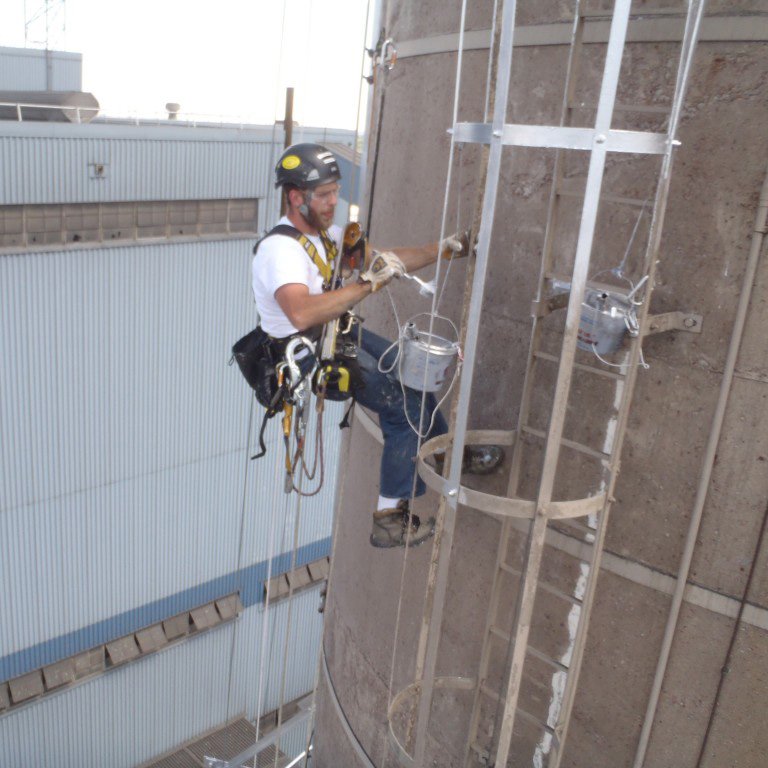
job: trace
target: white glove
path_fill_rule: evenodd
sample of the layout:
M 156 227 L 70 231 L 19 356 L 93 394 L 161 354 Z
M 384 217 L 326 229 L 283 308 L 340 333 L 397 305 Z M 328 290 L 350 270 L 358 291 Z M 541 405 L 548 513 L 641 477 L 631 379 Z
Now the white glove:
M 370 265 L 360 276 L 360 280 L 366 282 L 370 282 L 372 286 L 372 291 L 375 292 L 390 282 L 393 278 L 402 276 L 405 272 L 405 267 L 399 258 L 392 252 L 374 252 Z
M 439 245 L 439 252 L 445 260 L 454 257 L 466 257 L 470 253 L 469 231 L 461 231 L 448 236 L 441 241 Z

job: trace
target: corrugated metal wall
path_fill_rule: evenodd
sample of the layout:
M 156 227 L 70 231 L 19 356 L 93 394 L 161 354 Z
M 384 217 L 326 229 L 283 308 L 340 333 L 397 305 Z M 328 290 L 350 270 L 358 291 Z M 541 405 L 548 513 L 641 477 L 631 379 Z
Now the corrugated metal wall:
M 277 131 L 274 144 L 271 132 L 264 130 L 215 129 L 168 126 L 18 124 L 0 122 L 0 166 L 5 170 L 0 176 L 0 205 L 153 200 L 173 200 L 251 197 L 276 199 L 273 183 L 273 168 L 282 150 L 282 133 Z M 318 140 L 324 132 L 318 129 L 305 129 L 297 140 Z M 104 176 L 96 177 L 92 169 L 95 163 L 104 165 Z M 343 132 L 343 136 L 351 143 L 352 132 Z M 336 132 L 329 137 L 339 139 Z
M 5 47 L 0 47 L 0 90 L 15 90 L 19 91 L 30 90 L 80 91 L 82 87 L 82 54 L 50 50 L 51 72 L 52 79 L 49 86 L 47 79 L 47 69 L 46 52 L 43 50 Z
M 268 458 L 247 462 L 246 440 L 252 397 L 236 366 L 228 367 L 231 343 L 256 323 L 248 282 L 250 240 L 225 241 L 110 248 L 0 258 L 0 282 L 2 313 L 0 399 L 1 448 L 0 539 L 9 549 L 2 557 L 3 582 L 0 639 L 3 655 L 226 574 L 237 568 L 245 471 L 248 475 L 242 566 L 264 560 L 268 553 L 264 531 L 277 505 L 282 521 L 295 513 L 295 497 L 284 496 L 278 424 L 270 424 Z M 328 537 L 333 488 L 332 473 L 320 495 L 304 500 L 301 545 Z M 338 429 L 325 429 L 328 456 L 335 456 Z M 253 440 L 262 410 L 254 408 Z M 29 610 L 45 595 L 45 611 Z
M 271 530 L 277 554 L 291 551 L 295 517 L 301 512 L 299 544 L 308 560 L 326 551 L 331 524 L 340 415 L 338 405 L 325 414 L 326 482 L 320 495 L 302 501 L 284 495 L 279 424 L 270 423 L 267 458 L 249 462 L 247 440 L 250 417 L 254 442 L 261 415 L 236 367 L 228 367 L 231 344 L 256 323 L 249 281 L 251 239 L 154 244 L 0 256 L 0 433 L 0 582 L 0 668 L 11 677 L 115 637 L 236 588 L 249 590 L 250 602 L 258 599 L 258 584 L 239 582 L 248 567 L 260 564 L 259 578 L 264 578 Z M 223 628 L 183 644 L 201 655 L 184 661 L 191 650 L 172 650 L 0 719 L 0 765 L 54 765 L 46 761 L 13 762 L 38 742 L 58 765 L 131 765 L 226 719 L 215 688 L 228 676 L 231 631 Z M 248 649 L 237 663 L 238 710 L 250 707 L 260 630 L 251 607 L 238 628 L 238 644 Z M 299 645 L 288 685 L 294 696 L 312 687 L 315 659 L 307 616 L 293 624 Z M 183 685 L 185 692 L 174 694 L 173 706 L 155 691 Z
M 5 170 L 0 181 L 0 204 L 22 204 L 201 199 L 243 197 L 265 197 L 273 169 L 273 148 L 269 142 L 205 140 L 199 139 L 184 141 L 141 137 L 137 128 L 135 138 L 63 138 L 39 137 L 32 139 L 13 136 L 0 138 L 0 163 Z M 93 163 L 104 164 L 104 178 L 94 178 Z
M 257 715 L 258 680 L 264 610 L 251 607 L 236 624 L 216 629 L 155 655 L 36 702 L 16 712 L 0 718 L 0 764 L 5 768 L 88 768 L 95 766 L 130 768 L 244 713 L 251 719 Z M 295 595 L 293 603 L 293 625 L 287 665 L 289 671 L 284 699 L 288 701 L 312 689 L 321 627 L 317 588 Z M 284 635 L 288 606 L 285 601 L 268 610 L 268 661 L 272 670 L 263 698 L 262 713 L 275 709 L 279 701 Z M 280 745 L 290 755 L 301 751 L 306 725 Z

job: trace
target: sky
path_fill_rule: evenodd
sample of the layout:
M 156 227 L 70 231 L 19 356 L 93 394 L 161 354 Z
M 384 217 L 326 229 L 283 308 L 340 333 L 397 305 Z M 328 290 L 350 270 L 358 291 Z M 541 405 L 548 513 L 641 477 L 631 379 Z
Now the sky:
M 178 0 L 51 0 L 51 14 L 58 12 L 50 27 L 51 48 L 83 54 L 83 90 L 94 93 L 106 115 L 163 115 L 166 102 L 178 102 L 185 114 L 242 117 L 250 122 L 269 124 L 283 116 L 286 86 L 294 87 L 294 120 L 304 125 L 355 129 L 368 0 L 208 0 L 204 3 Z M 0 0 L 0 46 L 24 47 L 24 21 L 46 6 L 44 0 Z M 31 39 L 44 40 L 44 16 L 30 30 Z M 366 56 L 365 73 L 371 69 Z

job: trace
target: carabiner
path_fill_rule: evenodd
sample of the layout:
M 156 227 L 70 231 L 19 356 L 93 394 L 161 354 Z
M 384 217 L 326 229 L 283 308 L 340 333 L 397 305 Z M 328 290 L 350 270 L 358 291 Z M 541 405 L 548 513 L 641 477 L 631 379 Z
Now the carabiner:
M 310 354 L 314 355 L 312 343 L 306 338 L 302 336 L 297 336 L 290 340 L 285 351 L 285 363 L 290 374 L 290 391 L 293 392 L 301 382 L 303 377 L 298 363 L 295 357 L 296 351 L 301 347 L 305 347 Z M 307 374 L 310 377 L 316 366 L 316 360 Z

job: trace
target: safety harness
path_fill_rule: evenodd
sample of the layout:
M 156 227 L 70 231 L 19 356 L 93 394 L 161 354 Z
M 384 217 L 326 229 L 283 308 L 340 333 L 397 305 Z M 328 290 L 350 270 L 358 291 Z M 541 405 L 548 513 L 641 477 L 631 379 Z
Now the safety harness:
M 357 368 L 355 346 L 348 341 L 352 323 L 346 322 L 339 332 L 342 342 L 338 353 L 334 339 L 332 358 L 318 362 L 319 351 L 315 352 L 323 332 L 322 325 L 282 338 L 269 337 L 260 326 L 233 345 L 233 356 L 265 411 L 259 434 L 259 452 L 251 458 L 259 458 L 266 454 L 264 435 L 268 421 L 281 412 L 284 441 L 286 448 L 286 492 L 294 491 L 293 472 L 300 461 L 310 480 L 314 475 L 314 468 L 310 473 L 304 463 L 303 450 L 307 417 L 306 408 L 310 387 L 317 397 L 318 437 L 320 441 L 323 405 L 325 400 L 344 400 L 352 397 L 354 387 L 362 386 L 362 376 Z M 323 292 L 341 284 L 335 268 L 339 251 L 333 239 L 324 229 L 319 234 L 326 253 L 326 259 L 322 258 L 313 242 L 296 228 L 286 224 L 278 224 L 256 243 L 253 250 L 254 254 L 265 239 L 274 235 L 290 236 L 299 243 L 318 270 L 323 280 Z M 291 457 L 289 445 L 292 422 L 296 438 L 296 455 Z M 318 444 L 316 460 L 319 452 L 322 479 L 322 447 Z
M 256 243 L 253 249 L 254 255 L 263 241 L 274 235 L 282 235 L 291 237 L 299 243 L 317 268 L 323 279 L 323 291 L 331 290 L 334 271 L 334 262 L 338 255 L 338 250 L 335 242 L 326 230 L 320 230 L 319 235 L 326 252 L 326 260 L 321 258 L 317 249 L 313 242 L 296 228 L 287 224 L 278 224 Z

